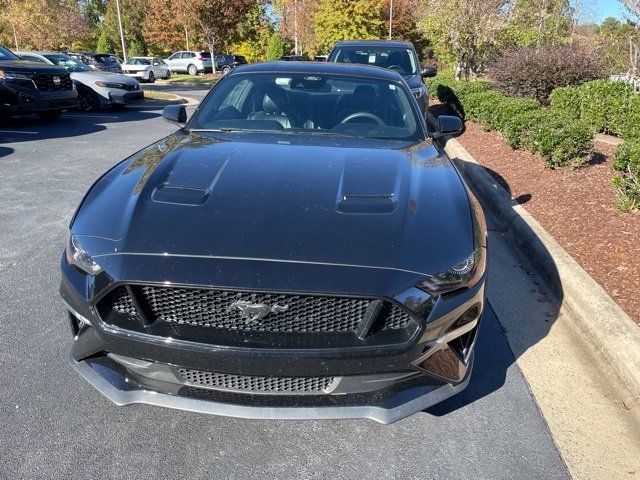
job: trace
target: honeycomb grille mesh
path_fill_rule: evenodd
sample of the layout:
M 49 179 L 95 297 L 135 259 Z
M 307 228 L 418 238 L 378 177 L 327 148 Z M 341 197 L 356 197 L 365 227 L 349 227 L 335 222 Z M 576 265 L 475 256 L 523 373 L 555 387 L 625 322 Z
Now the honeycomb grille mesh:
M 113 310 L 123 314 L 133 315 L 131 316 L 138 315 L 136 310 L 132 299 L 125 287 L 120 287 L 116 289 L 109 295 Z
M 177 287 L 148 286 L 134 287 L 135 295 L 143 306 L 148 321 L 152 323 L 158 320 L 172 324 L 206 327 L 235 331 L 260 332 L 318 333 L 355 332 L 362 319 L 371 299 L 285 294 L 248 292 Z M 120 286 L 111 292 L 102 305 L 120 314 L 134 316 L 138 314 L 127 288 Z M 379 319 L 382 329 L 403 329 L 410 323 L 411 317 L 403 308 L 390 302 L 386 302 L 382 310 L 384 318 Z M 266 308 L 267 312 L 259 313 L 261 308 Z
M 334 377 L 272 377 L 252 376 L 234 375 L 201 371 L 188 369 L 179 369 L 179 374 L 187 381 L 192 384 L 206 387 L 240 391 L 274 393 L 323 393 L 334 381 Z

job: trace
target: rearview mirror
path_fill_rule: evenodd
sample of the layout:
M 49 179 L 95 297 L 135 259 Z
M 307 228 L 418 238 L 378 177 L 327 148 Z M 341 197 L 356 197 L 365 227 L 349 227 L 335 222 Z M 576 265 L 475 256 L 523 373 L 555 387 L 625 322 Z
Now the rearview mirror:
M 463 128 L 462 122 L 460 118 L 456 116 L 442 115 L 438 117 L 438 131 L 433 134 L 431 138 L 438 138 L 447 135 L 456 134 L 461 132 Z
M 170 123 L 182 126 L 187 122 L 187 114 L 186 109 L 184 105 L 168 105 L 163 109 L 162 116 L 164 119 Z
M 437 70 L 435 67 L 429 66 L 424 66 L 420 74 L 424 77 L 433 77 L 437 75 Z

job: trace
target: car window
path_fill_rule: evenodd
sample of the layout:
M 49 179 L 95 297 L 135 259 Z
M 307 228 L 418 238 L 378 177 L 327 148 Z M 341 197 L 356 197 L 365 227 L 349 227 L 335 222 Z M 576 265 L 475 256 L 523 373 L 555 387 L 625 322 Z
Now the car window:
M 321 134 L 401 140 L 418 138 L 421 133 L 419 117 L 408 92 L 403 84 L 380 79 L 321 74 L 289 73 L 249 73 L 238 75 L 233 75 L 220 82 L 203 102 L 190 123 L 190 128 L 207 130 L 226 129 L 245 131 L 277 131 L 294 134 Z
M 22 60 L 36 62 L 43 63 L 47 63 L 45 60 L 39 57 L 31 55 L 25 54 L 21 54 L 20 57 Z
M 130 58 L 126 63 L 126 64 L 131 65 L 150 65 L 151 63 L 149 59 L 141 58 Z
M 105 64 L 115 64 L 117 63 L 114 57 L 113 57 L 109 55 L 95 55 L 95 61 Z
M 195 54 L 190 52 L 185 52 L 187 53 L 183 53 L 182 58 L 191 58 L 195 57 Z
M 179 57 L 180 56 L 180 52 L 172 54 L 168 59 L 171 60 L 173 60 Z
M 0 60 L 19 60 L 19 58 L 11 52 L 8 50 L 0 46 Z
M 158 66 L 162 64 L 161 63 L 160 59 L 156 58 L 153 59 L 153 64 L 154 66 Z
M 401 74 L 410 75 L 414 75 L 418 73 L 418 67 L 416 59 L 412 49 L 408 48 L 376 46 L 338 46 L 332 52 L 328 61 L 338 63 L 352 63 L 377 66 L 394 70 Z
M 90 71 L 92 70 L 80 61 L 68 55 L 64 54 L 48 54 L 44 56 L 48 59 L 48 60 L 57 65 L 63 67 L 70 72 L 81 72 Z
M 200 51 L 200 56 L 204 58 L 209 59 L 211 58 L 211 56 L 210 52 L 208 52 L 202 51 L 201 53 Z

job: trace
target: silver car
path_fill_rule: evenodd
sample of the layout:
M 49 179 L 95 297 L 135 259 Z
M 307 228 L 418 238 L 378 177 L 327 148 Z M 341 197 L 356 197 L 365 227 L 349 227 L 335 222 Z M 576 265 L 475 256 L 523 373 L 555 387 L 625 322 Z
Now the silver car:
M 200 51 L 180 51 L 172 54 L 171 56 L 164 60 L 169 66 L 172 73 L 187 73 L 191 75 L 195 75 L 199 73 L 211 73 L 213 69 L 212 61 L 210 52 Z
M 14 53 L 25 60 L 57 65 L 66 68 L 75 84 L 78 91 L 79 110 L 84 111 L 91 111 L 104 106 L 121 106 L 143 100 L 144 96 L 137 80 L 121 74 L 93 70 L 83 63 L 65 54 L 54 52 L 32 52 L 23 51 Z
M 139 80 L 153 83 L 158 78 L 166 79 L 170 78 L 171 72 L 167 63 L 157 57 L 132 57 L 122 64 L 123 73 L 129 77 L 133 77 Z

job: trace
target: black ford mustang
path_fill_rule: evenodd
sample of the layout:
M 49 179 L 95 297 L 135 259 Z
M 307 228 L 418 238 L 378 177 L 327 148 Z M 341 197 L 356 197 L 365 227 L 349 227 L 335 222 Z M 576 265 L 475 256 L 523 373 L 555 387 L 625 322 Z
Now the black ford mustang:
M 324 63 L 279 62 L 239 67 L 215 86 L 187 124 L 184 106 L 166 107 L 164 117 L 183 126 L 177 132 L 130 157 L 103 175 L 85 196 L 71 223 L 69 241 L 61 260 L 61 290 L 74 334 L 71 366 L 116 404 L 146 403 L 215 414 L 255 418 L 333 418 L 364 417 L 388 423 L 424 409 L 462 390 L 469 382 L 475 338 L 484 303 L 486 236 L 482 213 L 451 162 L 430 137 L 461 128 L 458 118 L 440 117 L 440 131 L 429 134 L 415 98 L 400 75 L 382 68 Z

